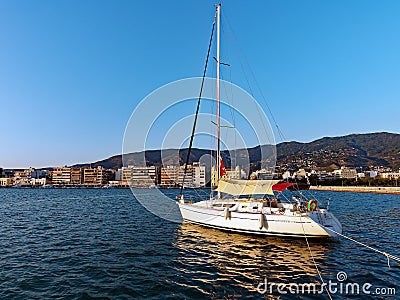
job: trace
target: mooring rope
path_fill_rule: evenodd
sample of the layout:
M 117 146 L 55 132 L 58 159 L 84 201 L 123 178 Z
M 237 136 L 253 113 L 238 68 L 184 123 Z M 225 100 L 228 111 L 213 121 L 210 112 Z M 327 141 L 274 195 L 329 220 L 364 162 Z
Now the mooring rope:
M 323 226 L 325 225 L 320 224 L 322 227 L 338 235 L 356 243 L 365 247 L 369 249 L 384 255 L 387 259 L 388 266 L 390 269 L 390 259 L 396 260 L 396 261 L 400 262 L 400 258 L 396 256 L 392 255 L 388 253 L 375 248 L 358 241 L 352 238 L 338 232 L 330 228 Z
M 314 265 L 316 269 L 320 279 L 325 289 L 330 300 L 332 300 L 332 297 L 328 289 L 326 284 L 325 283 L 318 267 L 318 265 L 315 260 L 311 249 L 309 243 L 307 236 L 304 229 L 304 225 L 301 219 L 301 214 L 300 216 L 300 220 L 302 227 L 303 232 L 306 242 L 307 246 L 309 251 Z

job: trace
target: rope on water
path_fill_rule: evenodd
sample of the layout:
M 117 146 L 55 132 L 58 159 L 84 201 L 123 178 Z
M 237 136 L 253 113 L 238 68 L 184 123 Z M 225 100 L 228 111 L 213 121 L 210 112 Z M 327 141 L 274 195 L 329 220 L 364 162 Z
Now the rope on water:
M 320 224 L 321 226 L 330 231 L 333 232 L 338 235 L 356 243 L 365 247 L 369 249 L 379 253 L 385 255 L 387 259 L 388 266 L 390 269 L 390 259 L 396 260 L 396 261 L 400 262 L 400 258 L 396 256 L 390 254 L 375 248 L 365 244 L 345 235 L 335 231 L 336 230 L 331 229 Z
M 302 227 L 303 232 L 306 242 L 307 246 L 309 251 L 314 265 L 316 269 L 320 279 L 325 289 L 330 300 L 332 300 L 332 297 L 326 285 L 320 272 L 317 264 L 315 260 L 311 249 L 309 243 L 304 227 L 304 225 L 301 219 L 301 214 L 300 216 L 300 220 Z

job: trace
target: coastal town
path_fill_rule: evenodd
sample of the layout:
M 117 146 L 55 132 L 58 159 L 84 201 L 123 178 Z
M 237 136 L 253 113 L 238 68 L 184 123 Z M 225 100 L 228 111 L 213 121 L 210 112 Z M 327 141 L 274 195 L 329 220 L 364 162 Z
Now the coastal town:
M 1 280 L 0 299 L 303 299 L 400 299 L 400 121 L 400 1 L 151 1 L 0 1 L 0 93 L 2 129 L 0 133 L 0 242 Z
M 144 188 L 158 187 L 163 188 L 173 188 L 183 186 L 190 188 L 209 187 L 214 183 L 216 171 L 211 170 L 199 162 L 194 162 L 187 166 L 186 175 L 184 166 L 169 165 L 165 167 L 152 166 L 146 167 L 133 165 L 116 169 L 106 169 L 101 166 L 93 167 L 61 167 L 42 169 L 29 168 L 25 169 L 0 169 L 0 188 L 20 187 L 43 188 L 66 188 L 70 187 L 85 188 L 125 188 L 129 187 Z M 279 172 L 262 169 L 250 173 L 238 166 L 232 169 L 226 168 L 225 177 L 235 179 L 248 179 L 252 180 L 273 179 L 279 179 L 289 181 L 303 181 L 315 186 L 322 185 L 355 185 L 351 183 L 358 182 L 362 185 L 374 185 L 397 186 L 400 175 L 400 170 L 394 171 L 389 168 L 377 167 L 371 167 L 364 171 L 359 168 L 344 167 L 331 171 L 308 169 L 292 169 Z M 282 169 L 278 165 L 276 170 Z

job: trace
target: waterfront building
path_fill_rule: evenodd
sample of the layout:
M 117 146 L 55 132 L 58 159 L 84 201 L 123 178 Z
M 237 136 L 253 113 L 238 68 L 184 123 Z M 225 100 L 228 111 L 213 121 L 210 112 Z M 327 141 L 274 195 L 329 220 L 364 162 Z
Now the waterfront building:
M 130 166 L 126 167 L 123 167 L 117 171 L 116 178 L 118 180 L 121 182 L 121 185 L 125 185 L 128 186 L 132 178 L 132 167 L 134 166 Z
M 185 165 L 181 166 L 180 166 L 178 170 L 178 178 L 177 183 L 179 186 L 192 187 L 193 187 L 193 167 L 192 165 L 188 165 L 186 169 L 186 176 L 185 173 Z
M 46 178 L 31 178 L 30 183 L 31 186 L 34 187 L 41 186 L 45 186 L 46 184 Z
M 115 179 L 115 174 L 114 170 L 107 170 L 102 167 L 98 166 L 96 170 L 96 182 L 99 186 L 100 185 L 108 184 L 109 181 Z
M 37 179 L 41 178 L 45 178 L 48 174 L 48 171 L 46 170 L 36 170 L 32 171 L 30 175 L 32 175 L 29 177 Z
M 133 185 L 135 187 L 147 187 L 154 186 L 158 184 L 159 174 L 159 168 L 154 166 L 146 167 L 142 167 L 130 165 L 129 166 L 120 168 L 116 172 L 112 170 L 107 170 L 104 172 L 108 172 L 108 182 L 114 181 L 118 182 L 120 186 L 129 186 Z M 112 184 L 115 185 L 115 183 Z
M 0 178 L 0 187 L 9 187 L 13 185 L 13 179 L 11 178 Z
M 100 166 L 99 165 L 96 169 L 96 184 L 99 185 L 103 185 L 108 183 L 111 178 L 112 180 L 111 176 L 110 171 L 107 170 Z
M 261 170 L 254 171 L 252 175 L 251 173 L 251 177 L 254 179 L 261 180 L 271 180 L 273 177 L 273 171 L 265 169 L 261 169 Z M 232 177 L 230 178 L 240 179 L 236 174 L 236 177 Z
M 118 180 L 110 180 L 109 182 L 109 186 L 113 187 L 117 187 L 120 186 L 120 181 Z
M 389 179 L 393 179 L 398 180 L 400 177 L 400 172 L 384 172 L 386 173 L 381 173 L 380 176 L 382 178 Z
M 354 168 L 348 168 L 342 167 L 342 169 L 341 178 L 345 178 L 352 179 L 357 178 L 357 170 Z
M 30 168 L 29 169 L 21 170 L 15 170 L 13 180 L 14 184 L 21 185 L 30 185 L 31 173 L 34 169 Z
M 52 183 L 55 184 L 70 184 L 71 182 L 71 168 L 66 167 L 62 167 L 60 168 L 55 168 L 52 173 Z
M 335 177 L 331 174 L 333 173 L 329 173 L 326 171 L 318 171 L 317 176 L 318 174 L 318 180 L 322 181 L 327 180 L 333 179 Z
M 341 167 L 340 169 L 336 170 L 333 171 L 332 174 L 334 178 L 342 178 L 353 179 L 357 178 L 357 171 L 355 168 Z
M 119 169 L 115 172 L 115 179 L 116 181 L 120 181 L 122 180 L 121 178 L 122 174 L 122 170 L 121 168 Z
M 238 166 L 236 166 L 235 169 L 230 172 L 228 172 L 229 177 L 233 179 L 247 179 L 248 177 L 246 171 L 242 169 Z
M 129 166 L 127 167 L 123 167 L 121 171 L 121 181 L 127 184 L 131 181 L 132 177 L 132 167 L 134 166 Z
M 357 172 L 357 178 L 359 179 L 367 177 L 365 176 L 367 175 L 363 172 L 359 172 L 358 174 Z
M 335 178 L 341 178 L 342 176 L 342 169 L 337 169 L 339 170 L 335 170 L 332 172 L 332 176 Z
M 71 184 L 75 185 L 79 185 L 83 183 L 83 169 L 81 168 L 72 168 L 71 171 Z
M 177 185 L 178 179 L 179 167 L 175 166 L 169 166 L 165 167 L 162 167 L 160 171 L 160 185 L 163 187 L 172 187 Z
M 130 186 L 136 187 L 139 188 L 154 187 L 157 183 L 157 169 L 155 166 L 147 167 L 137 167 L 133 166 L 129 169 L 131 169 L 131 177 Z
M 97 176 L 96 169 L 92 168 L 84 168 L 83 173 L 83 183 L 86 185 L 96 185 L 97 181 Z
M 193 165 L 193 173 L 192 171 L 193 185 L 196 187 L 202 187 L 206 185 L 206 167 L 198 162 L 194 162 Z
M 226 171 L 225 175 L 221 176 L 221 178 L 240 179 L 247 179 L 247 175 L 245 171 L 240 169 L 240 167 L 236 165 L 235 169 L 227 169 L 226 167 L 225 173 Z M 217 171 L 214 166 L 211 169 L 211 175 L 212 173 L 211 180 L 211 185 L 215 187 L 214 182 L 216 182 L 217 175 L 218 177 Z M 257 179 L 257 173 L 255 172 L 253 172 L 250 177 L 250 178 L 254 179 Z
M 113 169 L 107 169 L 105 172 L 106 177 L 107 181 L 107 182 L 112 181 L 116 180 L 115 179 L 115 177 L 116 171 Z

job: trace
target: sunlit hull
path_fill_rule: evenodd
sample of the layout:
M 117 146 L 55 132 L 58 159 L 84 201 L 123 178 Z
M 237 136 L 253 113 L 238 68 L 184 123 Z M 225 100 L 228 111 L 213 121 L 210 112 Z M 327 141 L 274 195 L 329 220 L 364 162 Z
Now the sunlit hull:
M 284 212 L 273 212 L 262 209 L 258 209 L 253 212 L 242 212 L 239 208 L 242 203 L 231 202 L 230 205 L 235 205 L 230 209 L 218 208 L 220 209 L 213 208 L 209 201 L 202 201 L 200 202 L 191 204 L 185 203 L 179 203 L 179 207 L 184 221 L 227 231 L 250 234 L 278 236 L 301 237 L 325 238 L 336 237 L 335 232 L 342 233 L 342 228 L 340 223 L 330 212 L 323 209 L 318 209 L 317 211 L 301 213 L 301 214 L 288 210 Z

